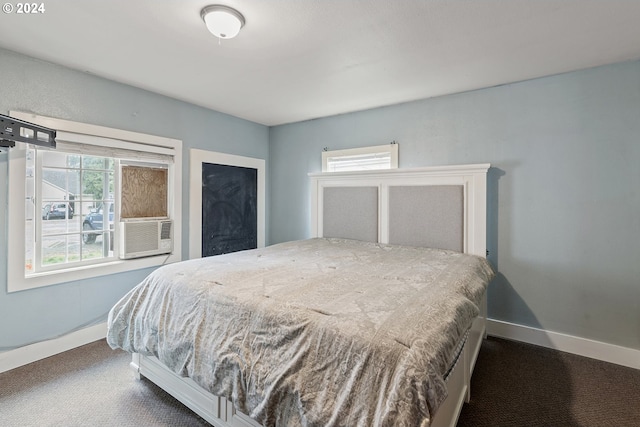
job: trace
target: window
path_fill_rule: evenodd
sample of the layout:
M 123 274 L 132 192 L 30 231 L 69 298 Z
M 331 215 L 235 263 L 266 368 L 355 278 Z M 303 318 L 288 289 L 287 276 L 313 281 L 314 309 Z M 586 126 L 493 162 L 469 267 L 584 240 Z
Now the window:
M 340 150 L 326 151 L 322 152 L 322 172 L 335 172 L 354 171 L 384 169 L 392 169 L 398 167 L 398 144 L 393 141 L 390 145 L 374 146 Z
M 25 209 L 25 275 L 41 272 L 63 269 L 70 266 L 91 264 L 114 258 L 113 243 L 113 212 L 115 188 L 114 177 L 118 159 L 27 147 L 26 158 L 25 192 L 30 195 L 27 199 Z M 111 209 L 107 222 L 102 220 L 102 211 Z
M 9 271 L 8 287 L 10 292 L 90 277 L 142 268 L 180 260 L 180 227 L 175 227 L 173 254 L 130 260 L 120 260 L 118 226 L 120 219 L 148 217 L 170 218 L 179 224 L 181 220 L 180 172 L 181 168 L 181 141 L 20 113 L 10 112 L 13 116 L 59 130 L 55 150 L 19 143 L 10 151 L 9 208 Z

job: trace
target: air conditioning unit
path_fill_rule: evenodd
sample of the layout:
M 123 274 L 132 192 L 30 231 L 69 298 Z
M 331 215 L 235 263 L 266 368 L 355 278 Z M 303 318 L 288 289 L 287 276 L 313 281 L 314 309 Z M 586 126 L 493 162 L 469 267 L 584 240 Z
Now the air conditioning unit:
M 119 236 L 120 246 L 120 251 L 119 255 L 121 259 L 129 259 L 169 253 L 173 250 L 173 220 L 132 220 L 120 222 Z

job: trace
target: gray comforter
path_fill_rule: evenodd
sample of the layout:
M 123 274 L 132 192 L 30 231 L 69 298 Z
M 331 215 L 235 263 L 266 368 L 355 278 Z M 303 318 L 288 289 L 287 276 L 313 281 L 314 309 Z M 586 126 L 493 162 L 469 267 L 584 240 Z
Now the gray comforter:
M 494 272 L 484 258 L 449 251 L 385 245 L 338 239 L 312 239 L 275 245 L 266 248 L 177 263 L 158 268 L 114 306 L 109 315 L 107 340 L 111 347 L 155 356 L 178 375 L 187 376 L 212 393 L 232 400 L 236 408 L 267 426 L 426 426 L 447 393 L 443 377 L 455 355 L 455 348 L 479 312 L 478 305 Z

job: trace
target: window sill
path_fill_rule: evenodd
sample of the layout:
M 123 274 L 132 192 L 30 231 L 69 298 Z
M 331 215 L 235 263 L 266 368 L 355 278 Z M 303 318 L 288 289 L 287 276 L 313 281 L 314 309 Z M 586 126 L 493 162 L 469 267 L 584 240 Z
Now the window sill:
M 53 285 L 108 275 L 164 265 L 175 262 L 180 261 L 182 257 L 175 253 L 128 260 L 116 260 L 97 264 L 81 266 L 60 270 L 32 273 L 25 277 L 23 271 L 9 268 L 8 293 L 15 292 L 46 286 Z

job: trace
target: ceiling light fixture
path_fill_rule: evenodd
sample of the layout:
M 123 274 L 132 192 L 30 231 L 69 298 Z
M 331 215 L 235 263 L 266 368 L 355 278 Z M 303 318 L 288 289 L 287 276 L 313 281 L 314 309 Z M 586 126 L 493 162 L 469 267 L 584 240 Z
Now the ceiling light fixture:
M 220 39 L 229 39 L 235 37 L 239 33 L 240 29 L 244 26 L 245 22 L 243 15 L 233 8 L 221 5 L 210 5 L 202 9 L 201 16 L 210 32 Z

